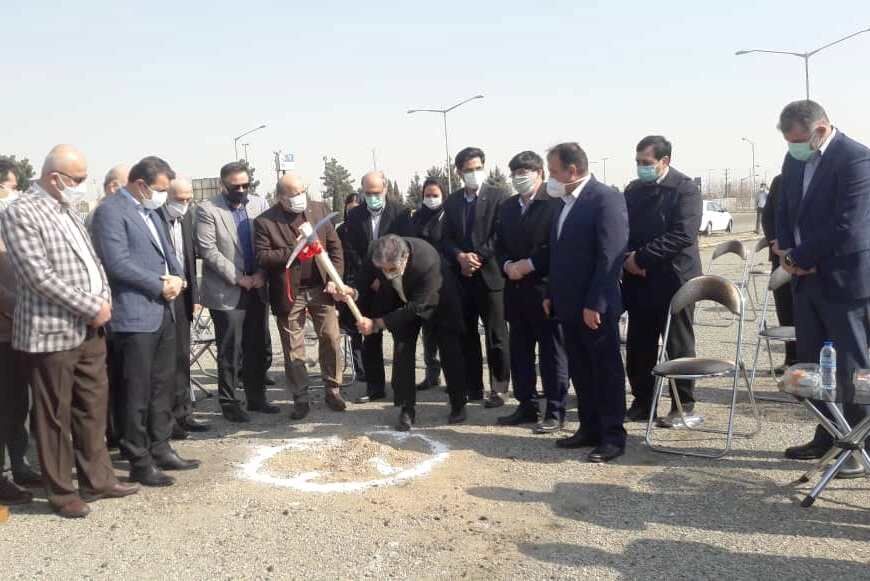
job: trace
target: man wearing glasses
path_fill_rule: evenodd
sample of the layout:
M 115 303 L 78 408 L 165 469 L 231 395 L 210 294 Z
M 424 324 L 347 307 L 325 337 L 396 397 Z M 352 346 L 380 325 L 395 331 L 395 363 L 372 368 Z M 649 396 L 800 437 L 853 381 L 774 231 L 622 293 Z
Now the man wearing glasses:
M 277 413 L 280 409 L 266 402 L 265 385 L 265 365 L 266 337 L 269 332 L 266 305 L 265 272 L 257 266 L 254 243 L 254 220 L 269 207 L 264 199 L 250 193 L 251 181 L 247 166 L 241 162 L 231 162 L 221 168 L 222 193 L 197 206 L 196 244 L 203 263 L 201 290 L 201 304 L 210 310 L 214 324 L 218 355 L 218 381 L 220 402 L 224 417 L 233 422 L 249 422 L 250 418 L 236 398 L 235 391 L 241 381 L 245 385 L 248 412 Z

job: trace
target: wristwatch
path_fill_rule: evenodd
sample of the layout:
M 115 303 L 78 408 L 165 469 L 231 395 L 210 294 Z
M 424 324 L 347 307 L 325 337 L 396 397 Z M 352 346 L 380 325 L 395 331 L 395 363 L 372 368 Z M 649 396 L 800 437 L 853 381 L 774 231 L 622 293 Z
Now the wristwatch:
M 790 252 L 783 257 L 783 264 L 788 267 L 793 269 L 796 265 Z

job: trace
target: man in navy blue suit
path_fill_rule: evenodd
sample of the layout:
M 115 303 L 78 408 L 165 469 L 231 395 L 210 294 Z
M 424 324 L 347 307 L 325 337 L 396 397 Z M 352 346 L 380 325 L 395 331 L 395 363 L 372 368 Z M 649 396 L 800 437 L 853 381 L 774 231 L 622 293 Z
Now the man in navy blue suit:
M 823 108 L 812 100 L 789 103 L 780 114 L 779 127 L 788 143 L 789 152 L 783 164 L 781 193 L 776 214 L 777 241 L 773 250 L 782 257 L 782 266 L 794 276 L 793 285 L 798 362 L 816 362 L 824 341 L 833 341 L 837 352 L 837 391 L 846 418 L 852 425 L 867 416 L 868 407 L 854 404 L 853 371 L 870 367 L 868 348 L 870 333 L 870 150 L 833 127 Z M 813 440 L 807 444 L 786 449 L 786 456 L 795 459 L 813 459 L 822 457 L 832 445 L 832 437 L 818 425 Z M 840 472 L 838 477 L 861 477 L 865 471 L 852 457 Z
M 175 482 L 161 470 L 185 470 L 199 467 L 199 461 L 182 459 L 171 447 L 169 441 L 174 421 L 172 410 L 175 395 L 176 341 L 173 303 L 185 287 L 184 268 L 179 264 L 156 210 L 165 203 L 169 186 L 175 174 L 165 161 L 157 157 L 146 157 L 131 168 L 126 186 L 99 206 L 93 215 L 92 230 L 95 248 L 104 266 L 112 292 L 113 312 L 111 327 L 115 352 L 112 359 L 120 365 L 118 376 L 121 381 L 120 448 L 131 466 L 130 480 L 149 486 L 168 486 Z
M 561 321 L 564 331 L 570 375 L 578 394 L 580 426 L 575 434 L 557 441 L 557 446 L 564 448 L 594 447 L 586 459 L 591 462 L 607 462 L 624 454 L 626 434 L 623 425 L 625 414 L 625 376 L 621 354 L 618 323 L 622 310 L 619 282 L 628 241 L 628 222 L 625 197 L 588 174 L 588 157 L 577 143 L 561 143 L 548 152 L 549 179 L 547 193 L 552 197 L 561 198 L 564 204 L 560 213 L 554 217 L 550 243 L 549 298 L 544 301 L 545 312 Z

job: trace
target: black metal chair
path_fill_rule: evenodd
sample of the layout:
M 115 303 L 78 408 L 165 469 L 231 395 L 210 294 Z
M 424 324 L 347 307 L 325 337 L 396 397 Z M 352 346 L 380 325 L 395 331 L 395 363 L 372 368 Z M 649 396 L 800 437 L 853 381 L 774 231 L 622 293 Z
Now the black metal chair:
M 703 275 L 687 281 L 672 298 L 662 345 L 667 345 L 672 315 L 703 300 L 710 300 L 724 307 L 737 318 L 736 344 L 733 360 L 697 357 L 690 357 L 667 360 L 664 348 L 660 348 L 658 362 L 652 372 L 656 379 L 654 396 L 647 427 L 645 441 L 650 448 L 659 452 L 719 459 L 730 451 L 733 437 L 739 377 L 742 375 L 748 391 L 749 399 L 757 425 L 751 432 L 735 434 L 742 436 L 752 436 L 760 430 L 760 417 L 741 353 L 744 318 L 744 296 L 737 284 L 717 275 Z M 665 379 L 670 384 L 677 379 L 694 380 L 722 377 L 732 377 L 730 405 L 727 427 L 724 431 L 710 428 L 692 427 L 687 421 L 677 389 L 671 389 L 671 396 L 683 422 L 688 430 L 702 432 L 725 433 L 725 449 L 714 453 L 707 453 L 664 447 L 653 443 L 653 433 L 658 405 L 663 396 Z

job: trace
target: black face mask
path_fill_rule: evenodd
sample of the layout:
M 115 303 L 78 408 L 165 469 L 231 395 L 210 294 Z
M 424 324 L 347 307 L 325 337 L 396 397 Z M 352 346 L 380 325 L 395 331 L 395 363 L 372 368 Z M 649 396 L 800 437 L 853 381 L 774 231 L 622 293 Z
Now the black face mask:
M 248 200 L 248 193 L 241 191 L 228 191 L 226 195 L 228 200 L 233 204 L 247 204 Z

